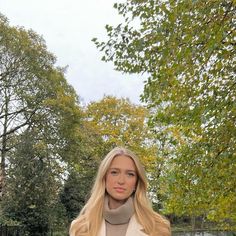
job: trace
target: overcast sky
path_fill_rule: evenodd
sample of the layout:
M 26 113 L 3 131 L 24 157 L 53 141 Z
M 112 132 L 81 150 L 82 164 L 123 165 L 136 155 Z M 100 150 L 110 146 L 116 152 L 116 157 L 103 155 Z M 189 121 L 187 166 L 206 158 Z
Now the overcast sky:
M 106 63 L 101 61 L 101 54 L 90 39 L 96 37 L 101 40 L 106 38 L 105 24 L 115 25 L 121 22 L 122 20 L 113 7 L 115 0 L 0 0 L 0 12 L 8 18 L 10 25 L 18 26 L 22 26 L 28 29 L 32 29 L 44 38 L 49 51 L 53 53 L 57 58 L 57 66 L 69 66 L 66 75 L 68 82 L 73 86 L 83 102 L 87 103 L 101 99 L 105 95 L 113 95 L 117 97 L 127 97 L 134 103 L 139 103 L 139 97 L 143 90 L 143 82 L 141 78 L 133 75 L 125 75 L 114 70 L 112 63 Z

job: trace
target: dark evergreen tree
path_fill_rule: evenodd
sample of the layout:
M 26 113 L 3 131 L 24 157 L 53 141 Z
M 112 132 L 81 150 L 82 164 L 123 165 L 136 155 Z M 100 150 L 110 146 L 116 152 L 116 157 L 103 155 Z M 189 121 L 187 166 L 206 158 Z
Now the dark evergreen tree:
M 29 131 L 25 131 L 21 138 L 21 140 L 12 154 L 8 168 L 8 173 L 6 181 L 6 193 L 3 198 L 3 211 L 7 217 L 17 222 L 25 227 L 30 236 L 47 235 L 50 227 L 50 224 L 55 216 L 54 207 L 57 200 L 57 193 L 60 183 L 57 179 L 55 168 L 57 168 L 57 163 L 50 158 L 50 154 L 47 150 L 46 146 L 43 145 L 43 141 L 39 139 L 37 132 Z

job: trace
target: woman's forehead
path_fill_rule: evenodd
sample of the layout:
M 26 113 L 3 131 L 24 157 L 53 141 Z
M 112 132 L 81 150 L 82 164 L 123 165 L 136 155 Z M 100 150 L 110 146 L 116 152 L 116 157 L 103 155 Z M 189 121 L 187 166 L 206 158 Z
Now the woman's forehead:
M 111 163 L 109 168 L 115 168 L 124 169 L 135 170 L 137 169 L 134 161 L 131 157 L 124 155 L 118 155 L 114 157 Z

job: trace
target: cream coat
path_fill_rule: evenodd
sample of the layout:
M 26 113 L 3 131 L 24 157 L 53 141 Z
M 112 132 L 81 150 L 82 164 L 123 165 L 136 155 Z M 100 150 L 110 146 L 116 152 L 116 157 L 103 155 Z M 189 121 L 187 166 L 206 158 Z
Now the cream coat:
M 135 217 L 136 216 L 132 216 L 129 222 L 126 234 L 126 236 L 149 236 L 142 231 L 143 227 L 138 223 Z M 105 220 L 103 220 L 101 228 L 99 233 L 98 236 L 106 236 Z

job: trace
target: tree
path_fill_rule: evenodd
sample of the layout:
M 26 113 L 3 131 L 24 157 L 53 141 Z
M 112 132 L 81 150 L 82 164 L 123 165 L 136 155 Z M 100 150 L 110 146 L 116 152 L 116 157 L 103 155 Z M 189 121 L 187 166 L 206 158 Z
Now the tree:
M 98 160 L 109 152 L 114 146 L 124 146 L 134 151 L 140 158 L 147 170 L 150 185 L 149 188 L 150 194 L 154 201 L 158 202 L 158 211 L 162 206 L 162 195 L 160 191 L 160 178 L 164 169 L 164 156 L 158 155 L 157 144 L 153 134 L 150 130 L 147 123 L 149 115 L 148 111 L 144 106 L 132 104 L 129 100 L 123 98 L 119 99 L 112 96 L 105 96 L 103 99 L 97 102 L 93 102 L 88 105 L 85 111 L 85 116 L 88 124 L 101 139 L 99 147 L 97 145 L 97 152 L 100 153 Z
M 57 201 L 58 191 L 61 184 L 59 176 L 60 171 L 56 170 L 61 168 L 56 159 L 52 160 L 50 153 L 47 149 L 47 147 L 39 137 L 38 132 L 27 131 L 22 134 L 22 139 L 15 148 L 15 152 L 11 155 L 9 168 L 7 169 L 6 192 L 4 195 L 2 203 L 5 215 L 6 216 L 25 227 L 29 235 L 47 235 L 48 231 L 56 217 L 58 217 L 55 212 L 55 206 Z
M 68 223 L 69 223 L 77 217 L 82 208 L 85 204 L 86 198 L 88 197 L 89 193 L 89 189 L 91 188 L 93 179 L 90 175 L 86 174 L 82 171 L 79 171 L 78 168 L 71 168 L 69 175 L 65 182 L 64 187 L 61 192 L 60 195 L 60 199 L 66 210 Z
M 85 107 L 84 106 L 83 122 L 78 131 L 81 135 L 80 145 L 78 155 L 78 159 L 73 161 L 71 168 L 68 169 L 68 177 L 65 182 L 64 187 L 60 194 L 61 200 L 67 210 L 68 220 L 69 222 L 78 215 L 85 202 L 88 197 L 90 189 L 98 168 L 101 159 L 115 146 L 124 146 L 129 148 L 135 152 L 140 157 L 148 172 L 148 177 L 150 180 L 150 192 L 155 200 L 158 198 L 157 193 L 160 184 L 158 181 L 163 170 L 163 160 L 157 154 L 156 144 L 152 134 L 149 130 L 147 123 L 148 111 L 144 106 L 132 104 L 129 100 L 123 98 L 119 99 L 112 96 L 106 96 L 98 102 L 92 102 Z
M 63 69 L 55 67 L 56 57 L 48 52 L 43 38 L 31 30 L 27 31 L 22 27 L 10 27 L 7 20 L 4 16 L 0 15 L 0 103 L 0 145 L 1 157 L 0 180 L 0 194 L 4 193 L 4 181 L 6 174 L 6 163 L 9 158 L 9 153 L 19 141 L 19 137 L 25 130 L 33 127 L 45 135 L 43 136 L 48 139 L 48 146 L 51 145 L 51 151 L 54 151 L 55 155 L 62 154 L 62 150 L 68 149 L 70 142 L 68 138 L 72 138 L 69 132 L 79 121 L 80 112 L 78 106 L 78 99 L 76 94 L 72 87 L 66 82 Z
M 147 124 L 148 112 L 144 106 L 132 104 L 129 100 L 123 98 L 119 99 L 111 96 L 105 96 L 103 99 L 97 102 L 91 102 L 85 110 L 85 117 L 87 124 L 91 126 L 96 134 L 102 138 L 103 145 L 99 147 L 100 151 L 98 152 L 102 154 L 102 158 L 106 154 L 113 148 L 116 146 L 124 146 L 131 149 L 144 159 L 143 161 L 154 158 L 156 149 L 155 148 L 155 144 L 152 138 L 152 135 L 148 128 Z
M 107 42 L 100 42 L 96 39 L 92 39 L 99 49 L 104 52 L 103 60 L 113 62 L 117 70 L 129 73 L 146 73 L 148 77 L 142 98 L 148 105 L 152 114 L 149 124 L 157 135 L 163 148 L 163 153 L 168 154 L 171 172 L 170 179 L 174 179 L 175 189 L 169 188 L 173 197 L 167 204 L 173 205 L 172 212 L 176 210 L 176 198 L 183 199 L 179 204 L 179 209 L 184 206 L 195 215 L 199 214 L 198 209 L 190 207 L 196 197 L 204 204 L 208 202 L 205 209 L 208 218 L 219 222 L 226 221 L 235 224 L 235 198 L 233 194 L 235 187 L 235 175 L 232 171 L 236 164 L 235 154 L 236 150 L 236 112 L 235 53 L 235 17 L 236 5 L 235 1 L 191 1 L 187 0 L 179 1 L 162 1 L 153 0 L 145 1 L 135 0 L 113 5 L 126 20 L 117 26 L 106 26 L 108 38 Z M 227 209 L 233 209 L 226 213 L 224 204 L 227 200 Z M 193 197 L 188 201 L 190 191 Z M 182 210 L 181 214 L 185 214 L 186 210 Z M 170 187 L 174 183 L 169 181 Z
M 67 226 L 66 212 L 58 197 L 66 175 L 67 166 L 82 156 L 81 152 L 81 134 L 82 114 L 78 98 L 74 90 L 67 82 L 64 75 L 65 69 L 55 67 L 55 56 L 48 52 L 44 40 L 31 30 L 27 32 L 24 28 L 10 27 L 6 18 L 1 15 L 0 20 L 0 61 L 0 116 L 1 164 L 0 177 L 1 207 L 0 212 L 4 217 L 3 222 L 23 224 L 27 229 L 30 235 L 45 235 L 50 227 Z

